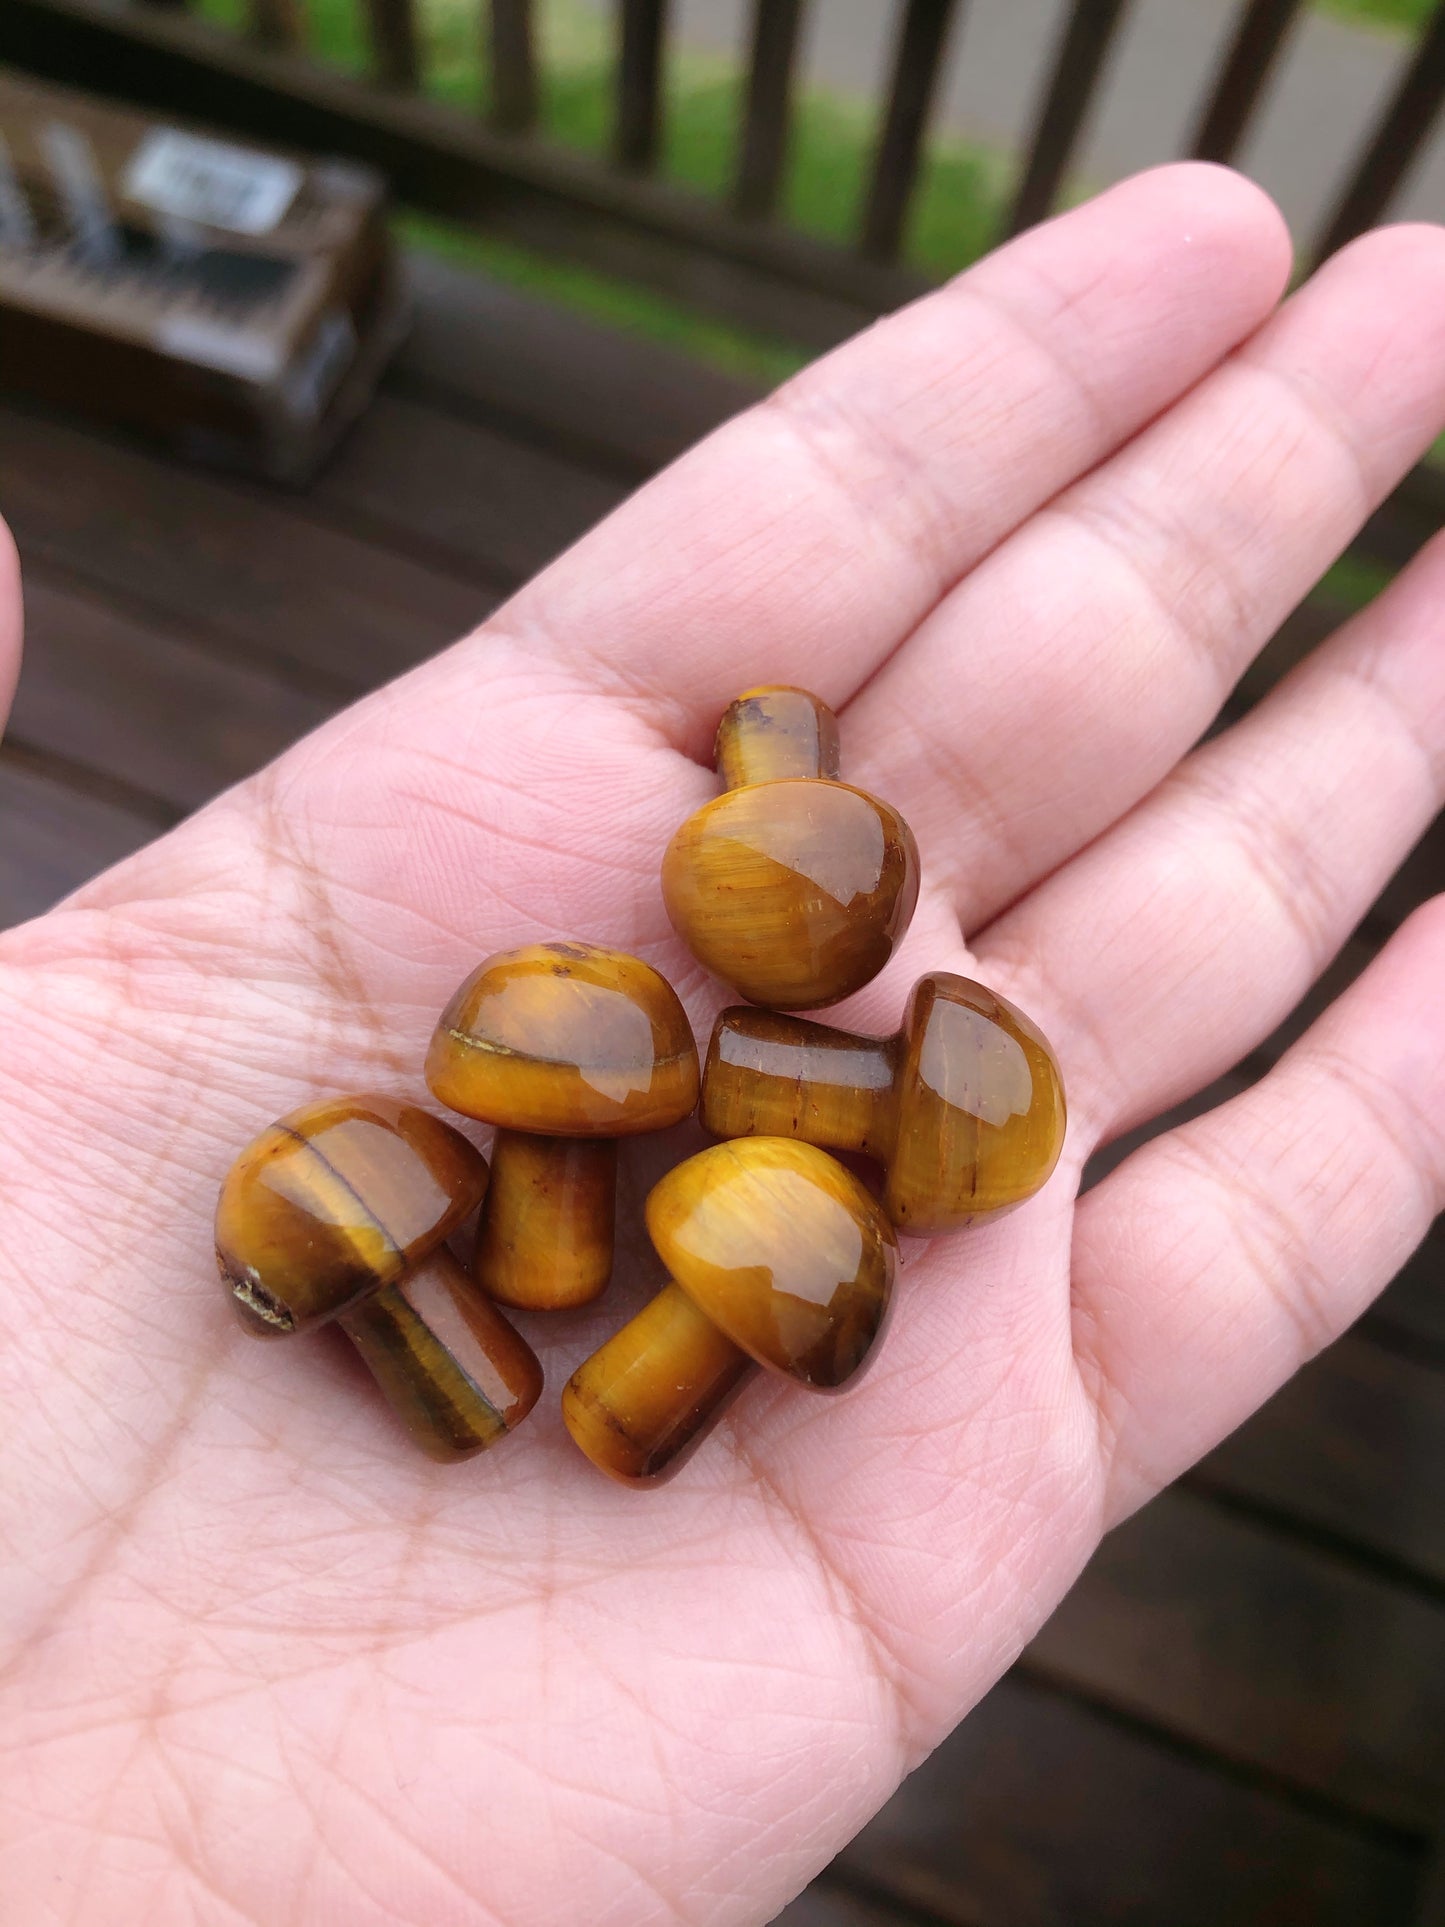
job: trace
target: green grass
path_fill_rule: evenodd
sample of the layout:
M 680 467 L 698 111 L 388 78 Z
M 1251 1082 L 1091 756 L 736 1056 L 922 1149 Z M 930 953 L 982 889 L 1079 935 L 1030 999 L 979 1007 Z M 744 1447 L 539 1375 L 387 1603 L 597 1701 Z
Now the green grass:
M 1316 0 L 1320 10 L 1355 23 L 1369 25 L 1393 31 L 1418 29 L 1434 10 L 1436 0 Z
M 641 287 L 545 256 L 479 231 L 406 215 L 399 224 L 407 238 L 596 318 L 689 351 L 717 365 L 760 382 L 776 382 L 807 358 L 795 345 L 729 327 Z M 874 109 L 864 102 L 810 89 L 797 102 L 781 214 L 790 225 L 826 240 L 844 243 L 855 232 L 875 130 Z M 996 232 L 1010 178 L 1009 164 L 985 150 L 956 141 L 933 144 L 915 196 L 906 254 L 912 264 L 940 279 L 984 253 Z M 541 131 L 549 140 L 584 153 L 605 154 L 611 135 L 613 45 L 609 20 L 563 0 L 542 0 L 539 37 L 542 73 Z M 669 55 L 661 177 L 715 200 L 727 193 L 735 163 L 743 84 L 732 63 L 683 49 Z M 428 96 L 474 116 L 486 107 L 487 81 L 478 0 L 417 0 Z M 309 47 L 316 56 L 354 75 L 367 73 L 367 56 L 360 0 L 305 0 Z M 198 12 L 234 31 L 243 24 L 244 0 L 196 0 Z

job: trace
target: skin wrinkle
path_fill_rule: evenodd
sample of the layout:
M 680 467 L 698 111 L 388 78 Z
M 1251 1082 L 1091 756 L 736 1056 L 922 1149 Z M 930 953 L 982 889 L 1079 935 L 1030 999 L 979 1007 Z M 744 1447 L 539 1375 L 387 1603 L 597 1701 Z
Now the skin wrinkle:
M 1269 809 L 1267 799 L 1252 797 L 1235 772 L 1216 771 L 1207 757 L 1190 768 L 1188 804 L 1201 807 L 1214 834 L 1222 830 L 1229 843 L 1234 872 L 1254 881 L 1271 909 L 1293 930 L 1303 961 L 1293 980 L 1313 983 L 1339 951 L 1349 932 L 1328 862 L 1323 861 L 1308 828 L 1294 826 Z
M 772 1515 L 780 1520 L 811 1557 L 826 1590 L 839 1602 L 842 1618 L 854 1628 L 864 1647 L 873 1676 L 887 1689 L 893 1714 L 893 1751 L 900 1764 L 910 1760 L 914 1750 L 913 1734 L 923 1723 L 919 1710 L 913 1706 L 899 1656 L 894 1653 L 863 1597 L 846 1574 L 830 1556 L 825 1541 L 790 1502 L 732 1426 L 734 1454 Z

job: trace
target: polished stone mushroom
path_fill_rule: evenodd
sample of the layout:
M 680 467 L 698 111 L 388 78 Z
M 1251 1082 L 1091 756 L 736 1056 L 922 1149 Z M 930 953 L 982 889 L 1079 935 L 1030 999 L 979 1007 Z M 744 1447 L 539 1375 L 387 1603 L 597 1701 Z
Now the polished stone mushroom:
M 416 1442 L 437 1460 L 464 1459 L 499 1441 L 528 1414 L 542 1389 L 541 1367 L 528 1345 L 473 1284 L 444 1243 L 479 1204 L 487 1187 L 487 1161 L 461 1134 L 423 1110 L 386 1096 L 329 1098 L 296 1110 L 269 1127 L 242 1152 L 221 1186 L 215 1224 L 218 1268 L 245 1329 L 255 1336 L 281 1338 L 334 1318 L 351 1338 Z
M 500 1303 L 534 1309 L 564 1309 L 588 1303 L 605 1289 L 613 1264 L 617 1139 L 674 1125 L 693 1111 L 699 1090 L 698 1055 L 688 1018 L 674 990 L 658 972 L 628 953 L 580 943 L 545 943 L 502 952 L 486 960 L 462 985 L 439 1020 L 429 1051 L 425 1074 L 435 1097 L 455 1111 L 498 1127 L 492 1155 L 492 1182 L 479 1227 L 475 1269 L 478 1280 Z
M 722 1011 L 714 1027 L 705 1065 L 701 1117 L 708 1131 L 724 1139 L 764 1133 L 798 1139 L 831 1149 L 870 1154 L 886 1166 L 884 1206 L 895 1227 L 917 1235 L 942 1234 L 1009 1209 L 1033 1195 L 1053 1172 L 1063 1144 L 1067 1112 L 1061 1073 L 1047 1040 L 1024 1013 L 979 983 L 948 973 L 932 971 L 914 985 L 901 1031 L 889 1038 L 855 1034 L 810 1021 L 740 1006 Z
M 672 837 L 661 866 L 664 903 L 676 931 L 702 964 L 749 1000 L 780 1010 L 810 1009 L 837 1002 L 872 980 L 886 964 L 914 914 L 919 882 L 918 850 L 906 822 L 889 804 L 839 780 L 837 719 L 818 697 L 790 686 L 769 686 L 748 691 L 730 706 L 718 729 L 715 765 L 728 790 L 693 813 Z
M 889 1303 L 896 1259 L 895 1235 L 873 1198 L 835 1159 L 809 1145 L 754 1137 L 709 1148 L 674 1168 L 650 1192 L 646 1207 L 647 1228 L 671 1281 L 578 1369 L 564 1390 L 561 1409 L 570 1434 L 595 1466 L 623 1484 L 655 1485 L 675 1474 L 755 1364 L 819 1392 L 836 1392 L 856 1378 L 880 1333 Z

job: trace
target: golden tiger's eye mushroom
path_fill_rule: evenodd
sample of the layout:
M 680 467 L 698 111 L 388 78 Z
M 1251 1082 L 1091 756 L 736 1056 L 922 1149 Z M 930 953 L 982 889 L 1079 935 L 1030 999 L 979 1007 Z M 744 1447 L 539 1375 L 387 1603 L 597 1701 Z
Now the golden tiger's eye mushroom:
M 900 1033 L 883 1038 L 854 1034 L 798 1018 L 738 1006 L 720 1013 L 706 1059 L 701 1116 L 707 1130 L 724 1139 L 765 1133 L 873 1155 L 888 1167 L 883 1205 L 895 1226 L 918 1236 L 945 1233 L 1023 1202 L 1043 1185 L 1057 1164 L 1066 1128 L 1065 1096 L 1058 1066 L 1046 1039 L 1022 1012 L 975 981 L 936 971 L 915 984 Z
M 627 953 L 579 943 L 549 943 L 499 953 L 484 962 L 460 988 L 438 1022 L 428 1055 L 425 1075 L 436 1097 L 455 1111 L 499 1127 L 492 1157 L 492 1181 L 479 1229 L 475 1268 L 479 1283 L 504 1305 L 557 1310 L 586 1303 L 604 1291 L 612 1268 L 618 1138 L 677 1124 L 695 1108 L 699 1083 L 697 1048 L 685 1011 L 671 986 L 651 967 Z
M 285 1336 L 335 1317 L 353 1341 L 419 1446 L 439 1461 L 466 1458 L 499 1440 L 528 1414 L 542 1389 L 541 1369 L 531 1349 L 471 1283 L 443 1242 L 479 1204 L 487 1185 L 487 1161 L 459 1133 L 424 1111 L 385 1096 L 326 1099 L 291 1113 L 263 1132 L 239 1157 L 221 1187 L 215 1226 L 218 1267 L 244 1326 L 255 1336 Z
M 696 811 L 675 833 L 662 861 L 663 902 L 674 927 L 699 961 L 750 1001 L 779 1009 L 806 1009 L 834 1003 L 871 981 L 887 962 L 913 916 L 920 876 L 913 834 L 897 811 L 867 793 L 839 781 L 837 719 L 820 699 L 800 689 L 775 685 L 746 692 L 725 713 L 717 737 L 716 766 L 729 791 Z
M 811 1146 L 776 1139 L 755 1138 L 712 1147 L 683 1162 L 653 1187 L 645 1207 L 649 1232 L 672 1282 L 577 1370 L 562 1394 L 563 1417 L 575 1441 L 598 1468 L 625 1484 L 657 1484 L 678 1470 L 754 1363 L 822 1392 L 838 1391 L 856 1376 L 881 1330 L 891 1293 L 896 1257 L 895 1235 L 873 1198 L 833 1158 Z

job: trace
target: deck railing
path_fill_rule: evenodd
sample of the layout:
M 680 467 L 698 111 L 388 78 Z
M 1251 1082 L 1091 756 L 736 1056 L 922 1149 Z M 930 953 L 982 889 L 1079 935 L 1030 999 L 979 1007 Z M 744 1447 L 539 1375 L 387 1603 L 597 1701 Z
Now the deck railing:
M 965 10 L 956 0 L 901 0 L 891 9 L 892 61 L 852 243 L 834 246 L 789 228 L 780 217 L 807 0 L 754 0 L 731 189 L 714 200 L 658 180 L 669 28 L 668 0 L 617 0 L 611 151 L 590 157 L 541 138 L 537 34 L 533 0 L 473 0 L 487 48 L 488 98 L 476 116 L 426 98 L 424 42 L 413 0 L 354 0 L 369 46 L 370 80 L 350 77 L 308 55 L 305 0 L 245 0 L 246 33 L 228 36 L 195 16 L 185 0 L 2 0 L 0 59 L 170 111 L 185 111 L 262 137 L 343 148 L 384 168 L 404 200 L 435 211 L 485 221 L 533 245 L 585 257 L 769 331 L 821 346 L 917 291 L 924 278 L 904 261 L 904 238 L 946 57 L 967 58 Z M 1111 51 L 1125 22 L 1128 0 L 1073 0 L 1045 69 L 1040 99 L 1002 229 L 1011 233 L 1047 215 L 1061 195 Z M 1311 251 L 1325 254 L 1382 217 L 1424 145 L 1445 96 L 1445 0 L 1401 53 L 1399 81 L 1352 165 Z M 1301 9 L 1302 0 L 1242 0 L 1233 34 L 1199 101 L 1188 151 L 1223 162 L 1238 153 Z

